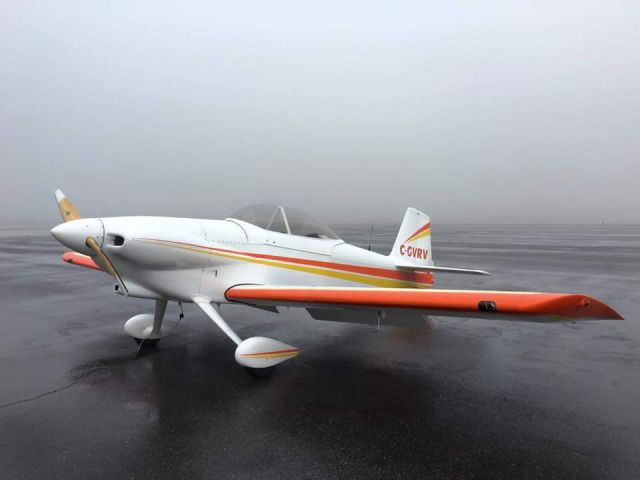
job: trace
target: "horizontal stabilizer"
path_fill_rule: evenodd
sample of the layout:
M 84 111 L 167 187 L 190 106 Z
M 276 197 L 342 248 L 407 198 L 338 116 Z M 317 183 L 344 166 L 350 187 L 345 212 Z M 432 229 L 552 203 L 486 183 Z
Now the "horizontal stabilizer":
M 413 208 L 408 208 L 402 223 L 391 252 L 389 256 L 395 260 L 396 267 L 403 270 L 430 272 L 439 272 L 481 275 L 492 275 L 484 270 L 434 266 L 431 243 L 431 221 L 427 215 Z
M 410 264 L 404 264 L 396 264 L 396 267 L 403 270 L 424 271 L 454 273 L 463 274 L 486 275 L 492 276 L 493 274 L 483 270 L 448 267 L 434 266 L 436 265 L 421 266 Z
M 427 315 L 463 317 L 475 317 L 532 320 L 619 319 L 623 318 L 606 304 L 596 299 L 582 294 L 492 291 L 452 290 L 433 290 L 390 288 L 316 287 L 239 285 L 228 289 L 226 293 L 227 300 L 255 305 L 291 306 L 324 308 L 351 307 L 385 309 L 416 309 Z

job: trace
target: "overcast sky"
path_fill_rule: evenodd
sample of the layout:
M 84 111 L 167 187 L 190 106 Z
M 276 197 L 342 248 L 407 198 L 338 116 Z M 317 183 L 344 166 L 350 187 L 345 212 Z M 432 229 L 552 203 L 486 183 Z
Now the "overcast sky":
M 640 1 L 482 1 L 292 2 L 66 1 L 0 0 L 0 164 L 0 224 L 43 221 L 55 224 L 59 219 L 53 198 L 55 188 L 62 187 L 84 216 L 151 214 L 220 218 L 244 204 L 267 201 L 297 206 L 328 221 L 400 221 L 407 205 L 429 212 L 434 222 L 640 222 Z

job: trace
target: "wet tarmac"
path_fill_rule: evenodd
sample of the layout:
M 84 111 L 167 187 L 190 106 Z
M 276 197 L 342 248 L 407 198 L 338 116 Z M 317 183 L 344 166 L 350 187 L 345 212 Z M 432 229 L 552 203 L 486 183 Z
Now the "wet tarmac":
M 150 301 L 128 300 L 112 293 L 109 276 L 61 263 L 62 248 L 43 230 L 0 229 L 0 478 L 174 478 L 514 478 L 640 479 L 640 226 L 441 226 L 434 227 L 434 253 L 437 264 L 481 268 L 497 274 L 489 278 L 438 275 L 438 287 L 451 287 L 575 291 L 597 296 L 617 309 L 627 321 L 539 324 L 439 318 L 421 331 L 313 321 L 304 311 L 292 309 L 275 314 L 241 306 L 222 306 L 222 313 L 241 336 L 268 335 L 301 348 L 301 355 L 283 365 L 268 379 L 254 379 L 233 361 L 233 344 L 192 305 L 185 306 L 186 317 L 158 346 L 135 359 L 136 345 L 123 333 L 123 323 L 134 314 L 153 311 Z M 387 253 L 396 233 L 389 226 L 374 232 L 373 248 Z M 369 226 L 335 228 L 348 241 L 366 245 Z M 168 327 L 174 327 L 178 309 L 173 304 L 168 311 Z

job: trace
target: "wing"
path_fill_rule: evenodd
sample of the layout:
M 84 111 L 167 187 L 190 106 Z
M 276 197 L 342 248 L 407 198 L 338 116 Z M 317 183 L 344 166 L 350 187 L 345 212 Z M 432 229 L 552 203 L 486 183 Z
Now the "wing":
M 623 319 L 618 313 L 601 301 L 581 294 L 528 292 L 405 289 L 379 288 L 322 287 L 237 285 L 226 290 L 226 296 L 229 301 L 259 306 L 293 306 L 309 308 L 369 308 L 381 310 L 392 309 L 414 310 L 426 315 L 462 317 L 476 317 L 533 320 Z
M 76 265 L 95 270 L 103 271 L 103 269 L 98 265 L 95 262 L 91 257 L 75 252 L 66 252 L 62 258 L 64 262 Z

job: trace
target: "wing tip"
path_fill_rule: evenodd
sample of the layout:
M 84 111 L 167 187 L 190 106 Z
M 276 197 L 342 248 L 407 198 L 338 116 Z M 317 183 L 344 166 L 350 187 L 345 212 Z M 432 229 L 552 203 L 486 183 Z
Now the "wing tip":
M 569 294 L 558 299 L 554 302 L 557 310 L 568 317 L 573 319 L 592 320 L 624 320 L 624 317 L 607 304 L 595 298 L 584 295 L 576 294 Z
M 589 297 L 584 297 L 582 303 L 585 308 L 592 308 L 592 314 L 595 316 L 592 318 L 597 318 L 607 320 L 624 320 L 624 317 L 611 307 L 605 303 L 597 299 Z
M 102 269 L 91 257 L 75 252 L 67 252 L 63 254 L 62 259 L 65 263 L 76 265 L 91 269 L 93 270 L 102 271 Z

